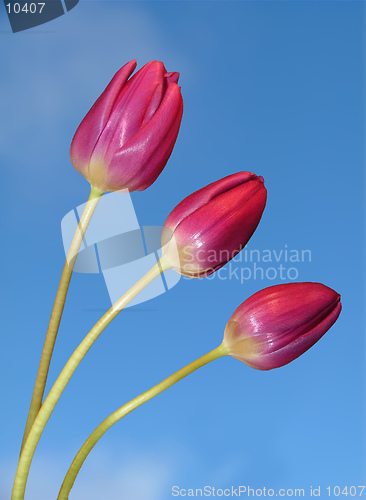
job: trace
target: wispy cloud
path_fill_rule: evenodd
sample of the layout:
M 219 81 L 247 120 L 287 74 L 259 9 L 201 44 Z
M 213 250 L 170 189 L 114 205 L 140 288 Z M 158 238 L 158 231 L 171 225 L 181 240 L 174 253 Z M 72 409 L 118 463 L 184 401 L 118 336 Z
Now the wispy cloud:
M 207 464 L 201 449 L 171 440 L 163 439 L 149 447 L 139 444 L 125 443 L 120 453 L 100 445 L 91 452 L 79 474 L 70 495 L 70 500 L 102 500 L 106 499 L 133 500 L 168 500 L 172 498 L 172 487 L 176 485 L 181 488 L 201 487 L 208 485 L 222 487 L 235 483 L 235 476 L 243 473 L 248 464 L 248 456 L 222 456 L 214 466 Z M 37 453 L 31 468 L 26 495 L 26 500 L 48 500 L 56 497 L 71 459 L 64 454 L 46 455 Z M 1 460 L 0 465 L 0 500 L 6 500 L 10 498 L 13 478 L 17 460 L 9 461 Z M 192 484 L 187 482 L 187 477 L 191 477 Z
M 127 61 L 137 57 L 139 66 L 152 59 L 163 59 L 170 71 L 181 69 L 179 54 L 171 54 L 157 22 L 151 14 L 136 6 L 114 2 L 81 3 L 73 12 L 54 21 L 31 36 L 26 32 L 9 39 L 7 49 L 0 57 L 2 72 L 0 84 L 0 93 L 8 98 L 0 101 L 0 147 L 4 153 L 21 162 L 33 162 L 36 169 L 49 168 L 49 163 L 37 161 L 45 150 L 57 158 L 57 147 L 67 152 L 74 130 L 115 72 Z M 42 30 L 50 30 L 51 26 L 55 30 L 43 35 Z M 30 57 L 25 57 L 25 43 Z
M 100 450 L 90 456 L 84 470 L 82 469 L 70 496 L 70 500 L 98 500 L 115 498 L 133 500 L 161 500 L 166 494 L 170 492 L 171 486 L 169 479 L 175 466 L 171 459 L 158 452 L 155 454 L 148 452 L 137 453 L 131 450 L 130 458 L 121 458 L 105 451 Z M 56 498 L 60 486 L 66 471 L 65 467 L 66 459 L 60 456 L 37 456 L 32 465 L 28 482 L 26 496 L 27 500 L 39 500 Z M 0 500 L 6 500 L 10 498 L 15 468 L 15 462 L 3 461 L 0 465 Z

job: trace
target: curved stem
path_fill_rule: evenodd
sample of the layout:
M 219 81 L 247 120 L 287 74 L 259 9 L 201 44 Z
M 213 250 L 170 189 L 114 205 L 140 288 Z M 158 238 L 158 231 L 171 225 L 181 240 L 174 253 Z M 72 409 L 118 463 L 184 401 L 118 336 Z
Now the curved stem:
M 84 236 L 97 205 L 103 193 L 92 187 L 90 195 L 85 207 L 68 252 L 53 307 L 47 331 L 35 384 L 29 410 L 21 448 L 22 449 L 35 419 L 41 406 L 48 374 L 51 359 L 59 327 L 69 286 L 76 259 L 78 253 Z
M 60 490 L 57 500 L 67 500 L 78 473 L 85 460 L 92 449 L 105 432 L 110 429 L 113 425 L 135 409 L 167 389 L 179 381 L 199 368 L 220 357 L 228 354 L 228 348 L 222 344 L 221 345 L 173 374 L 155 386 L 128 402 L 105 419 L 94 431 L 88 438 L 75 457 L 66 475 Z
M 135 297 L 151 282 L 163 272 L 171 266 L 162 258 L 156 265 L 115 303 L 93 327 L 71 356 L 48 394 L 38 413 L 21 453 L 14 482 L 11 500 L 22 500 L 24 496 L 27 479 L 32 459 L 36 448 L 42 433 L 62 393 L 74 372 L 79 364 L 93 344 L 106 327 L 131 300 Z

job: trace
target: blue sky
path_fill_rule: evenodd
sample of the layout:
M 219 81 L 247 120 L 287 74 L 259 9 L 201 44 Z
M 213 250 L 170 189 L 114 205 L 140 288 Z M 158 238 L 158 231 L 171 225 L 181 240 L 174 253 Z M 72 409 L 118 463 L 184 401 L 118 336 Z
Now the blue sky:
M 46 328 L 64 259 L 60 223 L 65 214 L 87 200 L 89 185 L 69 162 L 69 146 L 76 127 L 115 72 L 128 60 L 137 58 L 139 68 L 153 58 L 163 61 L 168 71 L 179 71 L 184 104 L 182 127 L 172 157 L 159 179 L 146 191 L 131 194 L 140 225 L 160 225 L 179 200 L 212 181 L 244 169 L 263 176 L 269 193 L 266 211 L 247 249 L 277 251 L 288 249 L 311 250 L 311 262 L 295 263 L 299 281 L 320 281 L 342 294 L 343 311 L 337 323 L 310 351 L 286 367 L 262 374 L 229 357 L 215 361 L 125 418 L 108 433 L 90 455 L 73 489 L 71 499 L 125 498 L 131 500 L 171 500 L 173 486 L 188 488 L 246 486 L 254 488 L 303 488 L 309 497 L 310 487 L 345 486 L 365 484 L 364 159 L 364 6 L 362 2 L 281 2 L 81 2 L 70 13 L 39 28 L 12 35 L 3 6 L 0 22 L 1 51 L 0 152 L 2 189 L 2 272 L 1 401 L 0 500 L 8 498 Z M 238 280 L 228 279 L 181 280 L 170 292 L 125 311 L 110 325 L 80 365 L 51 418 L 34 457 L 26 498 L 32 500 L 55 498 L 64 475 L 77 450 L 102 419 L 130 399 L 219 344 L 228 318 L 242 301 L 260 288 L 283 282 L 280 278 Z M 102 276 L 97 274 L 74 274 L 50 372 L 52 382 L 76 346 L 111 303 Z M 241 262 L 236 267 L 253 269 L 254 262 Z M 279 264 L 262 263 L 264 271 Z

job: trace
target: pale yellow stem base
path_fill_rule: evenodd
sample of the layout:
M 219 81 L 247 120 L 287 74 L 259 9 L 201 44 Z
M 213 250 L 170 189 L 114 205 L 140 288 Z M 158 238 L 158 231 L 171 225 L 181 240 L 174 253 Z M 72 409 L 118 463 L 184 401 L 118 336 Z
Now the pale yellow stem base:
M 20 457 L 14 482 L 11 500 L 23 500 L 30 466 L 36 448 L 43 431 L 62 393 L 74 372 L 79 364 L 93 344 L 106 327 L 131 300 L 135 297 L 151 282 L 163 272 L 171 267 L 163 257 L 155 266 L 128 291 L 113 305 L 95 325 L 73 353 L 58 377 L 41 407 L 36 417 L 27 439 L 24 444 Z

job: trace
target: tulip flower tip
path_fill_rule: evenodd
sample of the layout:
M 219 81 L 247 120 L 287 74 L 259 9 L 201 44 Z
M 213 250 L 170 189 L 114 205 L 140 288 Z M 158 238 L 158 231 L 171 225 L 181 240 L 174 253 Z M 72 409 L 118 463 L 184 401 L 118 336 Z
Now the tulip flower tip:
M 239 172 L 219 180 L 197 191 L 186 198 L 170 213 L 164 225 L 162 241 L 162 246 L 169 242 L 173 233 L 176 252 L 172 255 L 173 245 L 165 245 L 164 251 L 168 256 L 175 270 L 184 276 L 195 278 L 202 278 L 210 275 L 219 269 L 236 256 L 246 245 L 258 225 L 265 207 L 267 193 L 263 183 L 263 179 L 250 172 Z
M 286 365 L 307 351 L 328 331 L 338 318 L 341 311 L 340 294 L 320 283 L 287 283 L 266 288 L 254 294 L 241 304 L 234 312 L 226 326 L 224 336 L 224 343 L 228 347 L 230 355 L 252 367 L 261 370 L 268 370 Z
M 176 83 L 179 77 L 177 72 L 168 73 L 162 62 L 151 61 L 133 75 L 138 60 L 134 59 L 118 70 L 107 87 L 87 114 L 79 126 L 73 138 L 70 150 L 70 156 L 73 166 L 95 187 L 103 191 L 118 191 L 125 188 L 131 192 L 136 190 L 141 191 L 150 186 L 159 176 L 171 155 L 179 130 L 182 116 L 183 104 L 182 95 Z

